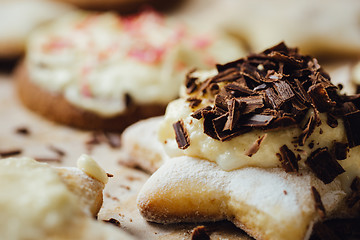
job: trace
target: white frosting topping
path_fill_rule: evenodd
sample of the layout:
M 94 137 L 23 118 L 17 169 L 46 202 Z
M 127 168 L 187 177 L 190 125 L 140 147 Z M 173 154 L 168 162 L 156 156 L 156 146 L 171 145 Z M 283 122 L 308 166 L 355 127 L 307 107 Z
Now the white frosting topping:
M 77 162 L 77 167 L 85 173 L 90 176 L 105 184 L 108 182 L 108 177 L 106 173 L 99 165 L 94 159 L 89 156 L 85 154 L 82 154 L 79 158 Z
M 260 130 L 252 130 L 248 132 L 224 142 L 214 139 L 204 133 L 203 123 L 203 119 L 197 120 L 190 115 L 197 109 L 213 104 L 204 99 L 200 105 L 195 109 L 191 109 L 186 101 L 189 96 L 182 92 L 182 98 L 173 101 L 168 105 L 163 123 L 160 125 L 159 134 L 159 139 L 164 144 L 166 152 L 172 157 L 180 156 L 184 155 L 208 160 L 216 163 L 224 170 L 232 170 L 247 167 L 257 167 L 268 168 L 281 167 L 279 159 L 276 154 L 280 152 L 280 147 L 286 144 L 288 148 L 296 154 L 299 153 L 302 159 L 299 163 L 300 168 L 307 168 L 304 162 L 307 158 L 315 149 L 325 147 L 331 148 L 334 142 L 347 142 L 344 125 L 342 120 L 338 118 L 338 127 L 332 128 L 326 124 L 326 115 L 320 114 L 322 121 L 320 128 L 316 128 L 314 133 L 310 135 L 303 146 L 295 146 L 291 142 L 303 132 L 299 127 L 290 127 L 283 129 L 264 132 Z M 344 187 L 348 188 L 355 175 L 360 176 L 360 162 L 358 156 L 360 156 L 360 145 L 351 149 L 346 160 L 338 161 L 346 171 L 338 177 L 344 182 Z M 179 149 L 175 137 L 175 133 L 172 124 L 176 122 L 182 118 L 190 139 L 190 146 L 184 150 Z M 250 157 L 245 154 L 256 140 L 267 134 L 262 142 L 258 151 Z M 308 143 L 314 143 L 314 147 L 310 148 Z M 206 73 L 207 77 L 213 73 Z M 296 151 L 300 148 L 303 151 Z M 201 73 L 198 73 L 201 78 Z
M 216 62 L 224 62 L 235 59 L 241 56 L 243 52 L 238 43 L 228 36 L 219 33 L 213 34 L 192 31 L 184 25 L 176 23 L 153 12 L 144 12 L 136 16 L 123 18 L 113 13 L 96 14 L 92 13 L 75 13 L 60 19 L 52 24 L 37 31 L 32 35 L 28 42 L 27 65 L 31 80 L 50 91 L 61 92 L 69 102 L 109 118 L 124 111 L 126 107 L 125 102 L 127 94 L 137 103 L 156 103 L 165 104 L 177 96 L 179 88 L 187 70 L 191 67 L 207 68 L 213 67 Z
M 2 239 L 31 239 L 46 239 L 47 234 L 60 233 L 64 233 L 70 224 L 79 217 L 83 213 L 78 206 L 77 199 L 67 188 L 60 178 L 56 171 L 46 164 L 37 162 L 29 158 L 9 158 L 0 161 L 0 183 L 1 187 L 0 198 L 0 231 Z

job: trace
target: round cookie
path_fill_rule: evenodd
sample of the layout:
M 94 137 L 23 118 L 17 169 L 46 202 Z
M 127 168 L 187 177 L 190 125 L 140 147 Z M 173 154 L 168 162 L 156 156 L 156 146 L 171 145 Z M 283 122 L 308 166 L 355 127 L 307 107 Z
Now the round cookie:
M 200 32 L 152 11 L 146 11 L 137 15 L 126 17 L 122 17 L 112 13 L 100 13 L 78 12 L 64 17 L 52 24 L 44 27 L 33 33 L 28 42 L 28 49 L 24 64 L 20 66 L 17 74 L 19 95 L 25 105 L 48 118 L 54 121 L 85 129 L 100 129 L 120 131 L 129 124 L 140 119 L 162 114 L 167 103 L 176 97 L 181 83 L 190 67 L 208 68 L 214 66 L 216 62 L 222 62 L 235 58 L 243 53 L 241 46 L 233 39 L 222 33 L 209 34 Z

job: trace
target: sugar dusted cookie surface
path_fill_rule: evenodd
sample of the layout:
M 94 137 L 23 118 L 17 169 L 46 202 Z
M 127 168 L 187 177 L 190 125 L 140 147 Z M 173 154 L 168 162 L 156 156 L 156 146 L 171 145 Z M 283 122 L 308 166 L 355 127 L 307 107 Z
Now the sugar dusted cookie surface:
M 153 173 L 166 161 L 168 157 L 163 148 L 163 146 L 158 140 L 158 130 L 159 126 L 163 120 L 163 116 L 159 116 L 161 117 L 156 117 L 142 120 L 128 127 L 122 134 L 121 140 L 122 144 L 122 151 L 124 152 L 124 156 L 120 160 L 121 163 L 127 166 L 135 167 L 139 167 L 147 172 Z

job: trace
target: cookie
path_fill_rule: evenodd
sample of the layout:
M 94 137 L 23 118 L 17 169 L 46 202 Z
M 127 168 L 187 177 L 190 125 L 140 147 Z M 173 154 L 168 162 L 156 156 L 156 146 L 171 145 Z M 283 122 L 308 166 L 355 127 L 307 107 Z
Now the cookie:
M 1 15 L 0 32 L 0 59 L 13 59 L 18 57 L 24 53 L 26 40 L 32 30 L 39 26 L 64 14 L 73 10 L 74 8 L 67 4 L 41 0 L 28 1 L 24 0 L 20 0 L 12 1 L 9 0 L 1 2 L 0 15 Z
M 153 173 L 165 162 L 168 157 L 163 148 L 163 145 L 159 142 L 157 138 L 157 134 L 159 126 L 163 120 L 163 116 L 159 116 L 139 121 L 125 129 L 121 136 L 121 150 L 123 154 L 120 160 L 119 160 L 121 164 L 131 167 L 139 168 L 144 170 L 149 173 Z
M 1 170 L 0 175 L 3 192 L 0 196 L 1 201 L 0 206 L 2 213 L 1 220 L 1 233 L 3 238 L 10 239 L 114 239 L 114 237 L 124 237 L 124 239 L 134 239 L 129 235 L 118 230 L 118 231 L 93 220 L 93 216 L 96 216 L 102 203 L 102 192 L 107 179 L 105 172 L 100 168 L 94 160 L 85 155 L 80 157 L 78 163 L 82 170 L 75 168 L 56 168 L 46 164 L 37 162 L 33 159 L 24 157 L 20 158 L 11 158 L 0 160 Z M 97 228 L 96 232 L 92 229 Z M 110 234 L 114 234 L 111 238 Z
M 285 41 L 290 45 L 299 47 L 303 54 L 311 54 L 317 56 L 332 56 L 336 61 L 339 56 L 353 57 L 357 58 L 360 52 L 360 33 L 357 31 L 358 27 L 358 18 L 360 11 L 360 3 L 355 0 L 347 0 L 341 3 L 335 0 L 301 1 L 294 0 L 290 1 L 283 0 L 269 1 L 258 0 L 254 1 L 236 1 L 214 1 L 207 10 L 208 14 L 203 14 L 200 20 L 204 23 L 210 21 L 222 25 L 232 31 L 247 42 L 252 52 L 259 52 L 276 44 L 280 41 Z M 213 14 L 217 12 L 226 12 L 226 15 L 220 18 L 209 19 L 209 14 Z M 191 16 L 198 17 L 198 13 L 189 11 Z M 197 7 L 200 10 L 202 6 Z
M 160 169 L 153 175 L 140 192 L 138 200 L 138 208 L 146 220 L 164 223 L 176 222 L 213 221 L 227 219 L 257 239 L 307 239 L 311 233 L 313 224 L 329 218 L 349 216 L 353 217 L 358 214 L 358 185 L 360 173 L 360 167 L 358 163 L 360 131 L 357 126 L 359 115 L 358 104 L 359 96 L 340 95 L 336 86 L 331 83 L 330 78 L 315 58 L 299 54 L 297 49 L 287 47 L 283 42 L 258 54 L 254 54 L 223 65 L 217 65 L 216 71 L 204 72 L 194 72 L 188 75 L 186 83 L 181 92 L 181 98 L 173 101 L 168 105 L 164 119 L 159 128 L 159 139 L 170 157 Z M 287 196 L 292 197 L 292 203 L 288 202 Z
M 18 85 L 20 97 L 29 108 L 55 121 L 86 129 L 101 129 L 122 131 L 125 126 L 140 119 L 158 115 L 164 112 L 165 105 L 177 96 L 179 87 L 189 66 L 204 68 L 213 66 L 217 60 L 221 62 L 227 59 L 232 59 L 243 52 L 239 44 L 233 39 L 220 33 L 203 33 L 195 31 L 185 25 L 151 11 L 146 11 L 134 16 L 122 17 L 112 13 L 99 13 L 79 12 L 67 16 L 33 34 L 28 43 L 28 49 L 24 67 L 20 67 L 19 81 Z M 28 93 L 27 84 L 43 90 L 44 99 L 41 104 L 33 92 Z M 49 103 L 55 100 L 52 96 L 58 97 L 55 105 Z

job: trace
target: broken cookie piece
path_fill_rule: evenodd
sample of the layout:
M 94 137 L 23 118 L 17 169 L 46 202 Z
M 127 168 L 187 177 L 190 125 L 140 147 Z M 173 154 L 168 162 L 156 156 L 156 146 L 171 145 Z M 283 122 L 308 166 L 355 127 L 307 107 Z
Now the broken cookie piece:
M 102 192 L 105 185 L 104 178 L 100 178 L 102 169 L 99 167 L 100 174 L 95 176 L 91 176 L 85 171 L 75 168 L 69 168 L 65 167 L 59 168 L 52 167 L 45 163 L 41 163 L 29 158 L 23 157 L 21 158 L 8 158 L 0 161 L 0 177 L 1 181 L 0 206 L 1 212 L 0 223 L 0 230 L 2 238 L 7 239 L 55 239 L 53 240 L 72 239 L 102 240 L 111 239 L 133 239 L 131 236 L 119 230 L 111 228 L 105 224 L 96 221 L 92 218 L 96 216 L 102 204 Z M 96 162 L 88 156 L 85 155 L 80 158 L 84 159 L 87 165 L 98 166 Z

